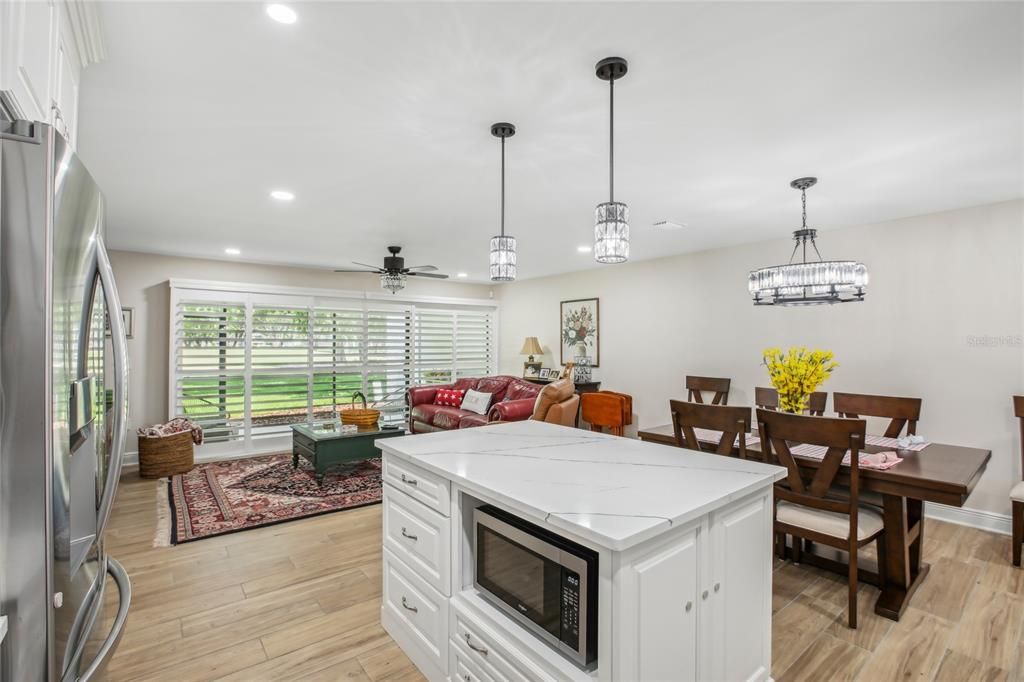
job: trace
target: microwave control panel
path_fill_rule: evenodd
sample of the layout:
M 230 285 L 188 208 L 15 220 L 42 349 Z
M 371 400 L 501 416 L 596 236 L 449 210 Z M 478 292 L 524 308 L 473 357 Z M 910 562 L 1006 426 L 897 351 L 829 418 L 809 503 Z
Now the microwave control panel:
M 562 569 L 560 640 L 576 651 L 579 647 L 579 626 L 580 578 L 577 573 Z

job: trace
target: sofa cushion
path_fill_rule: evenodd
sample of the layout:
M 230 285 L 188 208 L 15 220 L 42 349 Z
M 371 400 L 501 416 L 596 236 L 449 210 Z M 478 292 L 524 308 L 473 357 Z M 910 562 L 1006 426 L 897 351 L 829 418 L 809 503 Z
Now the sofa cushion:
M 433 426 L 448 430 L 459 428 L 459 422 L 463 417 L 472 413 L 459 408 L 444 406 L 434 406 L 436 410 L 433 415 L 431 423 Z
M 458 389 L 438 389 L 435 395 L 433 402 L 435 405 L 439 405 L 456 407 L 460 407 L 465 395 L 465 391 Z
M 471 413 L 469 413 L 462 417 L 459 423 L 459 428 L 469 428 L 487 425 L 489 423 L 487 415 L 482 415 Z
M 460 407 L 465 410 L 481 415 L 486 415 L 489 409 L 493 396 L 494 395 L 470 389 L 472 390 L 467 391 Z
M 531 419 L 535 420 L 544 421 L 552 405 L 560 403 L 570 398 L 575 393 L 575 385 L 571 379 L 565 378 L 548 384 L 539 392 L 536 401 Z
M 427 424 L 431 424 L 435 413 L 441 406 L 430 403 L 425 403 L 423 404 L 415 405 L 410 412 L 410 420 Z
M 463 391 L 476 388 L 477 384 L 482 379 L 476 378 L 467 377 L 456 380 L 451 387 Z
M 492 394 L 492 403 L 498 402 L 504 399 L 507 388 L 513 377 L 505 375 L 500 376 L 486 377 L 479 379 L 475 388 L 478 391 Z
M 541 392 L 542 386 L 518 379 L 514 379 L 509 384 L 504 399 L 507 400 L 516 400 L 530 398 L 534 398 Z

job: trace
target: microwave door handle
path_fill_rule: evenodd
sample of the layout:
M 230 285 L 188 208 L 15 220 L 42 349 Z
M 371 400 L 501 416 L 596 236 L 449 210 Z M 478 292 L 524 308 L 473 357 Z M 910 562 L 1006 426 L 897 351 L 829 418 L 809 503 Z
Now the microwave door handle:
M 119 562 L 112 558 L 107 558 L 107 571 L 114 580 L 118 588 L 119 600 L 118 610 L 109 634 L 100 646 L 94 659 L 80 677 L 74 678 L 76 682 L 89 682 L 94 675 L 102 668 L 119 642 L 123 633 L 132 596 L 131 584 L 127 574 Z
M 128 411 L 127 381 L 128 371 L 127 343 L 121 306 L 104 240 L 100 236 L 96 246 L 98 272 L 106 303 L 111 335 L 114 370 L 113 375 L 113 388 L 114 406 L 112 418 L 112 439 L 109 462 L 105 484 L 99 507 L 96 537 L 101 537 L 110 516 L 124 457 Z

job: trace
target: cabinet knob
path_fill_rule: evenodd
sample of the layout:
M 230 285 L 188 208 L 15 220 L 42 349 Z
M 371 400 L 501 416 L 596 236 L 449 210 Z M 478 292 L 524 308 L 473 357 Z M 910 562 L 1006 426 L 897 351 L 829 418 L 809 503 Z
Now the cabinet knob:
M 708 590 L 704 590 L 702 594 L 702 600 L 706 600 L 708 598 L 709 594 Z
M 685 610 L 688 614 L 692 609 L 693 605 L 693 601 L 688 601 L 685 606 Z
M 720 583 L 716 583 L 714 586 L 714 592 L 716 592 L 716 593 L 720 591 Z

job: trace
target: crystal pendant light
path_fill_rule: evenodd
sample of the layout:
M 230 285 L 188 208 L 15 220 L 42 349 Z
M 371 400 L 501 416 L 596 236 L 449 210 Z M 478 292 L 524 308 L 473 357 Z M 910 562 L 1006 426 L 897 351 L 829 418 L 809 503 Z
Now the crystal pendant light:
M 380 274 L 380 283 L 382 289 L 395 293 L 405 288 L 407 281 L 407 275 L 402 272 L 397 272 L 387 271 Z
M 515 281 L 517 269 L 516 238 L 505 234 L 505 140 L 515 134 L 515 127 L 512 123 L 500 122 L 492 125 L 490 134 L 501 139 L 501 223 L 500 234 L 491 238 L 490 243 L 490 280 L 496 282 Z
M 789 184 L 802 192 L 802 227 L 793 233 L 795 245 L 788 264 L 763 268 L 750 272 L 748 280 L 748 289 L 755 305 L 804 305 L 829 304 L 860 301 L 864 299 L 868 282 L 868 272 L 865 264 L 854 261 L 823 261 L 816 245 L 817 229 L 807 228 L 806 209 L 806 190 L 814 186 L 818 180 L 813 177 L 795 179 Z M 809 242 L 819 260 L 807 262 L 807 246 Z M 798 250 L 802 251 L 801 262 L 794 264 L 793 260 Z
M 597 205 L 595 212 L 595 238 L 593 252 L 594 258 L 598 263 L 623 263 L 629 258 L 629 244 L 628 205 L 614 200 L 614 82 L 626 74 L 628 67 L 627 61 L 619 57 L 607 57 L 596 64 L 596 74 L 598 78 L 609 82 L 610 103 L 609 108 L 609 201 Z

